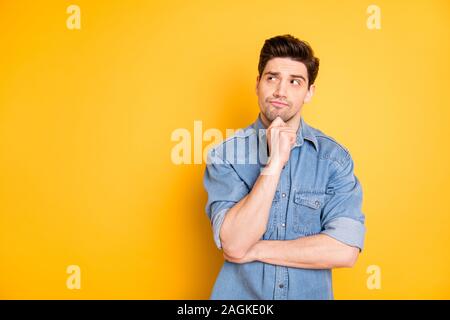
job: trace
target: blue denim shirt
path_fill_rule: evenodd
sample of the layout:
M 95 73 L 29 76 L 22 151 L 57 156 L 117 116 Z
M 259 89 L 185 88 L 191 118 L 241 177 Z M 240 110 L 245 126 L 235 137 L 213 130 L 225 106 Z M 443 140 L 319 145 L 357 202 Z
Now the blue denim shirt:
M 354 173 L 354 164 L 348 150 L 332 138 L 307 124 L 302 116 L 295 145 L 291 151 L 289 160 L 282 171 L 272 204 L 266 230 L 260 240 L 291 240 L 321 233 L 334 238 L 348 245 L 363 249 L 365 230 L 365 216 L 361 210 L 362 200 L 362 191 L 360 183 Z M 266 132 L 259 115 L 256 122 L 209 150 L 203 184 L 208 194 L 206 212 L 211 222 L 215 244 L 221 249 L 219 232 L 227 211 L 249 193 L 267 161 L 267 147 Z M 333 299 L 332 276 L 330 269 L 306 269 L 269 264 L 258 261 L 240 264 L 224 261 L 213 288 L 210 299 Z

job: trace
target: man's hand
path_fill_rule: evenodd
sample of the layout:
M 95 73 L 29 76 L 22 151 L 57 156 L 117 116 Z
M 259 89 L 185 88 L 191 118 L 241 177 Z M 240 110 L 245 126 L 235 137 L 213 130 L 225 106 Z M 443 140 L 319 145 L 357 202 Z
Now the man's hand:
M 278 167 L 282 167 L 286 164 L 289 159 L 291 150 L 296 141 L 296 130 L 292 128 L 287 124 L 278 116 L 270 125 L 267 129 L 267 141 L 269 149 L 270 158 L 269 163 Z

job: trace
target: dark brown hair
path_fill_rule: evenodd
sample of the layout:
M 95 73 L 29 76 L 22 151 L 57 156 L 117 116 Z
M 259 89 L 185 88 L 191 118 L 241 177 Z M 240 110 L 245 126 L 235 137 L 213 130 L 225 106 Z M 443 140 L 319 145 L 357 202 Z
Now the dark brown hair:
M 306 67 L 308 74 L 308 87 L 313 84 L 317 76 L 319 68 L 319 58 L 314 57 L 314 53 L 310 45 L 305 41 L 300 40 L 288 34 L 284 35 L 276 36 L 266 40 L 261 50 L 258 67 L 259 75 L 260 78 L 267 63 L 270 59 L 278 57 L 286 57 L 296 61 L 302 62 Z

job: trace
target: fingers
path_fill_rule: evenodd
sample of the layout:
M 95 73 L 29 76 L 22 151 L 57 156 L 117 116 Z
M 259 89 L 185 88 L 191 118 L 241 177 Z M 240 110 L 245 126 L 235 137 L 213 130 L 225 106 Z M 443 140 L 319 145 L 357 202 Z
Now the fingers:
M 297 134 L 296 130 L 291 128 L 292 127 L 275 127 L 271 129 L 270 134 L 268 137 L 268 141 L 272 141 L 273 139 L 278 140 L 276 139 L 281 139 L 286 136 L 291 145 L 293 145 L 294 144 L 296 140 Z
M 283 134 L 284 136 L 284 134 L 296 136 L 297 133 L 296 130 L 288 126 L 289 127 L 275 127 L 271 128 L 270 133 L 271 136 L 277 136 Z
M 279 117 L 276 117 L 274 121 L 273 120 L 268 129 L 272 128 L 273 127 L 284 127 L 288 125 L 281 119 L 281 117 L 277 116 Z
M 296 130 L 289 126 L 285 127 L 277 127 L 276 130 L 277 128 L 279 132 L 285 132 L 292 133 L 296 134 Z
M 284 140 L 288 142 L 291 147 L 295 144 L 297 136 L 297 130 L 294 129 L 282 120 L 281 117 L 277 117 L 270 125 L 267 129 L 267 133 L 269 152 L 271 152 L 272 146 L 275 142 L 276 145 L 279 141 Z
M 279 117 L 276 117 L 274 121 L 271 123 L 267 129 L 267 130 L 271 130 L 274 128 L 278 128 L 284 130 L 295 130 L 291 127 L 278 116 Z
M 287 136 L 289 141 L 291 145 L 295 144 L 296 140 L 296 135 L 297 137 L 295 130 L 283 130 L 281 131 L 280 132 L 280 137 L 285 135 L 286 136 Z

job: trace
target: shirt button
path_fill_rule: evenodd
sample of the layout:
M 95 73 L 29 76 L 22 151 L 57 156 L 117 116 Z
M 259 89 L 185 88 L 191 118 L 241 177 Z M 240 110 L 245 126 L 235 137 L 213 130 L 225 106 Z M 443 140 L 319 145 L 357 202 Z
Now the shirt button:
M 281 226 L 284 227 L 285 227 L 285 223 L 282 223 Z
M 285 286 L 283 284 L 279 284 L 279 288 L 283 288 Z
M 286 193 L 282 193 L 282 197 L 285 198 L 286 197 Z
M 318 206 L 320 205 L 320 202 L 319 201 L 315 201 L 315 205 Z

